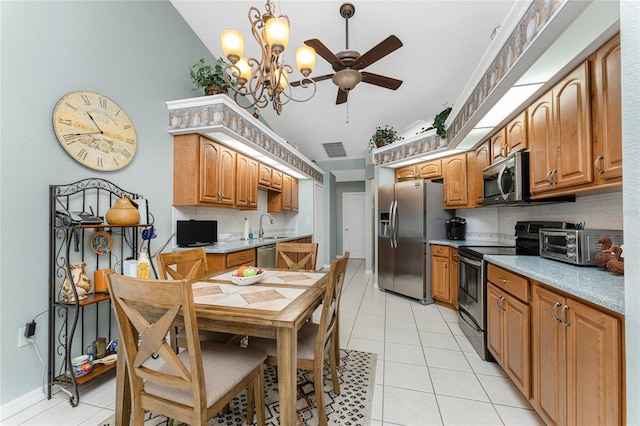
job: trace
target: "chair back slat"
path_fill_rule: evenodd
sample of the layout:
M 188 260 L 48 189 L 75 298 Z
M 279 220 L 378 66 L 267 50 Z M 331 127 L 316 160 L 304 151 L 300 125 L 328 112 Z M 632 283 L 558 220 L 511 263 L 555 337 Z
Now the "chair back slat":
M 327 285 L 324 296 L 315 349 L 315 356 L 323 359 L 331 343 L 333 333 L 337 326 L 340 301 L 347 267 L 348 260 L 350 253 L 345 251 L 344 257 L 332 260 Z
M 204 247 L 200 247 L 192 249 L 161 253 L 156 256 L 159 268 L 160 278 L 164 280 L 170 279 L 178 280 L 199 278 L 207 275 L 208 271 L 208 267 L 206 259 L 206 252 Z
M 276 267 L 281 268 L 285 268 L 295 270 L 315 270 L 317 257 L 318 243 L 297 243 L 283 242 L 276 244 Z
M 108 277 L 111 297 L 122 339 L 124 362 L 130 376 L 133 395 L 147 396 L 144 390 L 146 380 L 164 387 L 190 391 L 193 396 L 194 406 L 206 407 L 206 398 L 204 388 L 204 376 L 199 339 L 197 337 L 197 326 L 191 284 L 186 280 L 146 280 L 128 277 L 112 273 Z M 189 367 L 182 361 L 168 343 L 166 337 L 178 315 L 182 316 L 187 337 L 187 349 L 189 353 Z M 158 356 L 159 360 L 153 359 L 154 354 Z

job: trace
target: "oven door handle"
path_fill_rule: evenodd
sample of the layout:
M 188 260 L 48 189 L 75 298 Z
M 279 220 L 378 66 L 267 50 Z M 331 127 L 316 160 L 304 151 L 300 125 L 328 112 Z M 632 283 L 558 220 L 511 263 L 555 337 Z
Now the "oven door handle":
M 482 262 L 480 261 L 476 261 L 461 255 L 458 252 L 458 256 L 459 260 L 464 262 L 473 266 L 480 267 L 482 266 Z
M 476 331 L 481 332 L 483 331 L 481 327 L 480 327 L 472 316 L 463 309 L 458 310 L 460 318 L 467 324 L 472 327 L 476 329 Z

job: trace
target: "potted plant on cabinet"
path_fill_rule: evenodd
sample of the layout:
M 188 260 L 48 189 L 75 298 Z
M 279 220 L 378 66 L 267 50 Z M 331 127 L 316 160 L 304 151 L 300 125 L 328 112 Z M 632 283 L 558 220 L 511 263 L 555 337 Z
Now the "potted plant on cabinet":
M 192 90 L 196 90 L 199 88 L 205 88 L 205 95 L 226 94 L 231 87 L 235 87 L 239 84 L 233 77 L 229 77 L 230 84 L 224 79 L 224 69 L 227 65 L 223 58 L 219 58 L 214 66 L 206 65 L 203 57 L 190 68 L 190 75 L 194 85 L 197 87 Z
M 391 125 L 386 125 L 383 127 L 378 126 L 369 141 L 368 148 L 369 152 L 376 148 L 382 147 L 405 138 L 399 136 L 397 132 Z
M 436 129 L 436 133 L 443 138 L 445 138 L 446 134 L 445 122 L 449 115 L 452 109 L 452 106 L 446 108 L 435 116 L 432 126 L 426 128 L 422 128 L 417 134 L 423 133 L 429 130 Z

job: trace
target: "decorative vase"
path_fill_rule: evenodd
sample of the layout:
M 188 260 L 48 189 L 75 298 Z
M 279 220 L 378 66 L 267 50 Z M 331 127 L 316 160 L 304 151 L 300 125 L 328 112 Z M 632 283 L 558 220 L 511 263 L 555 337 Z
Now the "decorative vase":
M 140 218 L 140 214 L 129 198 L 123 197 L 115 201 L 112 207 L 107 212 L 105 217 L 108 224 L 114 225 L 129 226 L 138 224 Z
M 76 263 L 71 263 L 69 266 L 72 276 L 70 281 L 68 275 L 65 279 L 61 287 L 61 291 L 67 301 L 71 302 L 75 301 L 75 296 L 71 285 L 75 286 L 78 300 L 82 300 L 87 298 L 87 293 L 90 291 L 92 283 L 91 279 L 86 274 L 86 262 L 78 262 Z
M 208 95 L 224 94 L 227 92 L 223 88 L 219 86 L 210 85 L 205 87 L 205 94 Z

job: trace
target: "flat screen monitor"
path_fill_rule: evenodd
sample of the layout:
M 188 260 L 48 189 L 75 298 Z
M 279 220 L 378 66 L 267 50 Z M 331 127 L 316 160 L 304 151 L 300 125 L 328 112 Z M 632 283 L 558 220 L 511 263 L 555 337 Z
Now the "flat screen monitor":
M 217 221 L 213 220 L 179 220 L 177 223 L 176 234 L 177 245 L 181 247 L 194 247 L 210 245 L 217 242 Z

